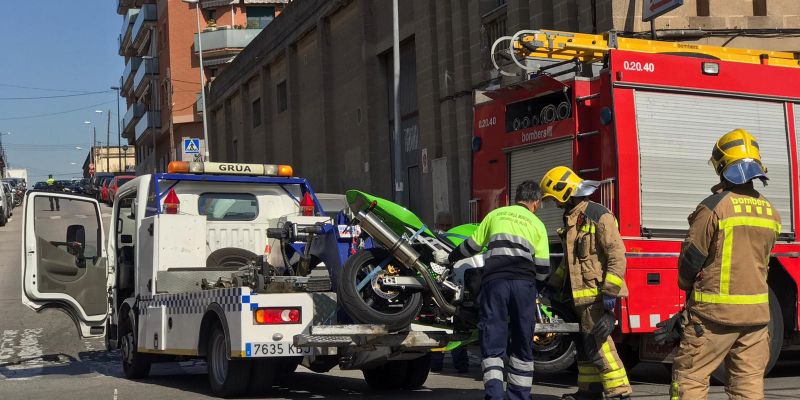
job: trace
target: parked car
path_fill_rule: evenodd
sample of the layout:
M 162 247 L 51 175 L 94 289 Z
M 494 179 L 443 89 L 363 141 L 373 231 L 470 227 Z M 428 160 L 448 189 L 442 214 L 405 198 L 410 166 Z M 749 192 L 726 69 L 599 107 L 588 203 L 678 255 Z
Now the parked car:
M 40 181 L 38 182 L 36 182 L 33 188 L 35 190 L 47 190 L 48 188 L 48 186 L 46 182 Z
M 99 173 L 95 173 L 92 177 L 91 180 L 91 185 L 93 189 L 92 195 L 99 201 L 105 201 L 101 197 L 101 191 L 103 182 L 105 179 L 109 179 L 114 177 L 114 173 L 103 172 Z
M 99 201 L 104 203 L 108 203 L 109 202 L 108 191 L 108 185 L 114 177 L 106 177 L 101 180 L 101 183 L 99 191 Z
M 0 226 L 5 226 L 10 218 L 10 212 L 11 206 L 7 199 L 6 194 L 6 190 L 5 185 L 0 185 Z
M 2 182 L 3 192 L 4 197 L 8 208 L 8 216 L 10 217 L 13 213 L 13 208 L 15 192 L 11 186 L 8 182 Z
M 121 176 L 117 176 L 112 179 L 108 185 L 108 202 L 110 205 L 113 201 L 119 188 L 120 187 L 129 181 L 136 177 L 132 175 L 123 175 Z

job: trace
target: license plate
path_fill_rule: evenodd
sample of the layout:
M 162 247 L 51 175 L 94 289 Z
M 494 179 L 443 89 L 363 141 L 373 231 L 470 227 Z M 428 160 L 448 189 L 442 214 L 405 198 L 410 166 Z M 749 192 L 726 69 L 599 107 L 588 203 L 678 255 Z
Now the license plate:
M 310 355 L 312 352 L 312 348 L 308 347 L 298 347 L 289 342 L 273 342 L 269 343 L 247 343 L 245 351 L 247 357 L 278 357 L 301 356 Z

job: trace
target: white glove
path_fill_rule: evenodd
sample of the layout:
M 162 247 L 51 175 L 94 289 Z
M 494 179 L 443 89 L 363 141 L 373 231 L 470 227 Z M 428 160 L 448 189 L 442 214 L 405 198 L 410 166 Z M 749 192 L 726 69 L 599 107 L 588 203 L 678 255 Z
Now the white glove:
M 445 265 L 449 264 L 449 252 L 448 252 L 444 250 L 435 250 L 433 253 L 433 258 L 436 263 L 441 265 Z

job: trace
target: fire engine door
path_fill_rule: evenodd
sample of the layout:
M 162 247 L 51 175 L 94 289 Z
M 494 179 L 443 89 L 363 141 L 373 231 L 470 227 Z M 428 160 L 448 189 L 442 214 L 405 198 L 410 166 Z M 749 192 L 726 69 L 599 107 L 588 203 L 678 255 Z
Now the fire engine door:
M 640 157 L 641 209 L 641 228 L 654 232 L 682 236 L 680 232 L 688 229 L 686 218 L 702 200 L 711 194 L 709 188 L 720 180 L 708 163 L 714 143 L 722 134 L 737 128 L 745 128 L 758 139 L 764 165 L 768 168 L 768 187 L 756 182 L 756 187 L 773 205 L 781 215 L 784 233 L 794 232 L 789 202 L 791 195 L 787 124 L 783 103 L 765 100 L 737 99 L 705 95 L 683 94 L 636 90 L 635 97 Z
M 557 140 L 515 150 L 508 153 L 509 183 L 509 202 L 513 203 L 516 189 L 519 184 L 526 180 L 532 180 L 538 184 L 546 172 L 553 167 L 561 165 L 572 167 L 573 151 L 573 140 Z M 549 236 L 556 237 L 556 229 L 563 226 L 563 211 L 550 203 L 546 203 L 544 208 L 540 209 L 536 214 L 546 226 Z

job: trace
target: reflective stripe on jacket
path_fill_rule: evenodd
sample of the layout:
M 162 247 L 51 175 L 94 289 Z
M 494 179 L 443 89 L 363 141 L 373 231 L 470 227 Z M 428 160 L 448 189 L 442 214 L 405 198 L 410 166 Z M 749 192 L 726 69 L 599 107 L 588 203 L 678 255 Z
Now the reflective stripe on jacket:
M 691 291 L 688 302 L 688 309 L 719 324 L 741 326 L 766 324 L 770 319 L 767 278 L 770 253 L 781 230 L 780 218 L 776 209 L 748 183 L 724 190 L 705 199 L 689 217 L 690 230 L 682 246 L 679 262 L 679 288 Z
M 585 199 L 564 215 L 565 227 L 559 230 L 564 252 L 564 257 L 560 265 L 551 278 L 549 284 L 562 289 L 568 276 L 572 297 L 576 306 L 593 303 L 603 294 L 616 297 L 624 297 L 629 294 L 624 280 L 626 265 L 624 244 L 619 233 L 616 219 L 610 211 L 601 205 Z
M 482 276 L 482 283 L 496 278 L 530 280 L 545 280 L 550 273 L 549 246 L 546 229 L 541 220 L 525 206 L 517 204 L 496 209 L 487 215 L 473 234 L 451 253 L 451 260 L 468 257 L 479 252 L 486 247 L 484 272 Z

